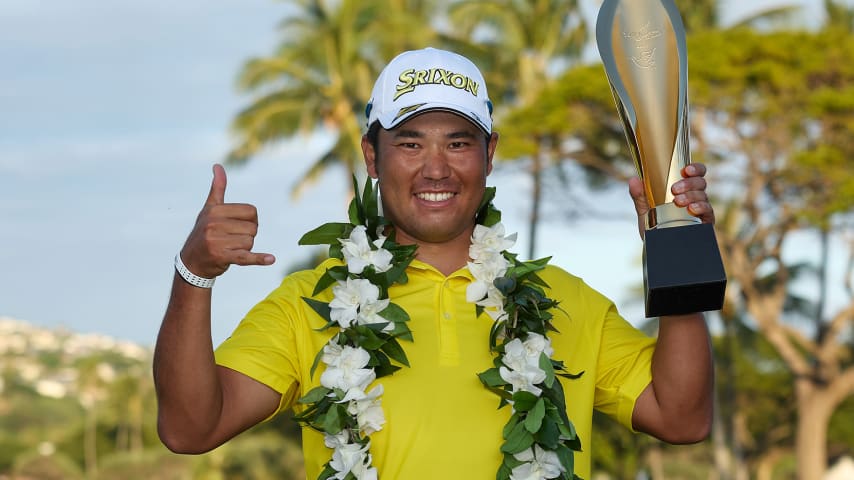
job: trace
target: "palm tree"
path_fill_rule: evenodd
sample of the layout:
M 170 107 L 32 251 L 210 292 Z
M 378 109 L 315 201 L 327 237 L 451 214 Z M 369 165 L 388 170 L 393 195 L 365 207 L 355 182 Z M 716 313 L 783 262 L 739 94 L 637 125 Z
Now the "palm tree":
M 838 0 L 824 0 L 823 3 L 826 17 L 825 28 L 838 28 L 849 33 L 854 32 L 854 7 L 848 6 L 842 1 Z
M 361 169 L 361 123 L 364 119 L 364 107 L 379 69 L 393 54 L 414 44 L 426 44 L 433 34 L 426 16 L 431 10 L 433 2 L 421 0 L 345 0 L 337 1 L 302 0 L 293 2 L 299 7 L 299 12 L 286 18 L 281 25 L 283 40 L 271 56 L 251 59 L 245 65 L 239 79 L 241 89 L 257 95 L 251 104 L 237 115 L 232 126 L 238 138 L 237 144 L 228 155 L 228 162 L 240 164 L 247 161 L 263 147 L 298 134 L 326 130 L 335 136 L 335 141 L 299 180 L 292 193 L 296 195 L 332 165 L 344 165 L 348 179 Z
M 87 477 L 93 477 L 97 475 L 98 465 L 97 438 L 98 416 L 97 417 L 98 408 L 105 395 L 105 370 L 110 368 L 96 354 L 79 359 L 77 364 L 78 376 L 77 380 L 78 398 L 86 413 L 84 421 L 84 439 L 83 446 L 85 470 Z
M 723 24 L 721 16 L 722 2 L 715 0 L 674 0 L 681 14 L 686 31 L 690 33 L 695 31 L 722 28 Z M 736 20 L 729 28 L 746 27 L 752 27 L 762 23 L 788 20 L 800 7 L 796 5 L 781 5 L 779 6 L 769 7 L 758 10 Z
M 474 50 L 476 63 L 486 67 L 485 75 L 491 87 L 491 96 L 500 100 L 508 107 L 523 107 L 531 104 L 553 77 L 554 70 L 562 68 L 579 57 L 587 37 L 587 27 L 580 13 L 578 0 L 474 0 L 454 3 L 450 9 L 450 20 L 474 46 L 481 48 L 481 56 Z M 529 173 L 532 179 L 532 203 L 529 221 L 529 257 L 534 258 L 542 195 L 542 174 L 547 164 L 551 163 L 553 148 L 544 138 L 530 139 L 535 146 L 529 157 L 530 161 Z

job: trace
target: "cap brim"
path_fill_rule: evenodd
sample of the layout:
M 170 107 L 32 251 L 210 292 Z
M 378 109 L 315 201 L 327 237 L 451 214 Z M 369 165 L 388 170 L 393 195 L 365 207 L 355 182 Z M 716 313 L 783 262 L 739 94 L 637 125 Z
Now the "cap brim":
M 487 125 L 472 112 L 466 112 L 460 111 L 457 105 L 446 104 L 439 102 L 430 102 L 402 115 L 394 116 L 394 112 L 390 112 L 378 115 L 377 119 L 385 129 L 390 130 L 400 125 L 406 121 L 424 113 L 436 111 L 443 111 L 455 114 L 471 122 L 487 134 L 491 134 L 491 125 Z

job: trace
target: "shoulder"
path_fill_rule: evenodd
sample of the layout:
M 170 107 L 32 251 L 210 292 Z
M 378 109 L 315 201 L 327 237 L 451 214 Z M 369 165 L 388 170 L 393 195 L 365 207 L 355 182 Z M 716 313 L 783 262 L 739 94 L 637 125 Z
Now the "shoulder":
M 579 316 L 589 321 L 595 318 L 602 318 L 610 312 L 616 310 L 613 302 L 604 295 L 589 285 L 581 278 L 568 272 L 560 267 L 549 264 L 539 275 L 548 286 L 547 294 L 559 302 L 560 308 L 573 317 Z
M 548 264 L 539 275 L 548 285 L 550 290 L 556 294 L 578 296 L 589 296 L 607 300 L 603 295 L 589 285 L 581 278 L 569 272 L 558 266 Z
M 304 295 L 311 295 L 318 280 L 325 274 L 327 270 L 333 267 L 343 265 L 340 259 L 330 258 L 325 260 L 313 268 L 296 271 L 289 274 L 284 278 L 278 288 L 273 291 L 272 295 L 299 292 Z

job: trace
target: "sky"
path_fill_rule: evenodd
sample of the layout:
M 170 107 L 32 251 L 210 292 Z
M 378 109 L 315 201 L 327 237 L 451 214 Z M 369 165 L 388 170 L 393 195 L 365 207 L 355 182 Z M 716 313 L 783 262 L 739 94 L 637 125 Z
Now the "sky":
M 175 253 L 179 251 L 209 191 L 212 164 L 221 162 L 234 140 L 229 133 L 230 120 L 250 99 L 235 88 L 235 79 L 246 58 L 269 54 L 277 43 L 276 24 L 289 11 L 286 3 L 269 0 L 182 1 L 76 0 L 61 2 L 5 0 L 0 4 L 0 315 L 54 328 L 108 335 L 153 346 L 168 299 Z M 258 208 L 260 228 L 254 251 L 274 253 L 279 261 L 268 267 L 232 267 L 214 286 L 212 333 L 215 343 L 223 341 L 249 308 L 277 286 L 287 269 L 312 252 L 295 244 L 302 233 L 324 222 L 345 220 L 345 172 L 333 169 L 297 200 L 290 197 L 291 188 L 328 141 L 328 136 L 299 137 L 271 148 L 244 167 L 228 167 L 226 201 L 252 203 Z M 629 320 L 641 320 L 642 308 L 633 291 L 642 281 L 639 241 L 631 201 L 622 187 L 590 200 L 611 214 L 608 221 L 549 221 L 544 227 L 536 256 L 554 255 L 554 263 L 576 274 L 616 301 Z M 527 180 L 516 171 L 498 168 L 489 181 L 500 189 L 497 202 L 509 230 L 521 233 L 516 252 L 526 252 Z M 725 18 L 739 16 L 738 2 L 732 1 Z M 751 9 L 778 2 L 753 1 Z M 578 184 L 577 195 L 586 195 Z

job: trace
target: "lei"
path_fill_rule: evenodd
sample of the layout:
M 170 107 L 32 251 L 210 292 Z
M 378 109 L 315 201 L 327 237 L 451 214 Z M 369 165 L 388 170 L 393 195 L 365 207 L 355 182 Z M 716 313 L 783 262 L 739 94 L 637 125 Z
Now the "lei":
M 377 480 L 377 470 L 372 465 L 370 435 L 382 429 L 385 420 L 381 404 L 382 384 L 369 388 L 373 381 L 410 365 L 399 340 L 413 341 L 408 313 L 389 299 L 389 287 L 407 282 L 406 268 L 415 257 L 416 245 L 397 245 L 390 223 L 378 213 L 378 193 L 368 177 L 361 196 L 357 192 L 349 206 L 349 223 L 327 223 L 303 235 L 300 245 L 329 245 L 329 256 L 343 260 L 345 264 L 329 268 L 317 282 L 312 297 L 331 287 L 334 298 L 329 303 L 302 297 L 327 323 L 318 330 L 338 329 L 318 354 L 311 368 L 312 376 L 321 362 L 326 366 L 320 378 L 320 384 L 297 401 L 307 407 L 295 419 L 324 434 L 325 445 L 333 450 L 331 458 L 324 466 L 318 480 Z M 503 462 L 498 467 L 497 480 L 579 479 L 573 472 L 573 452 L 581 450 L 580 440 L 566 414 L 564 392 L 556 376 L 574 379 L 582 375 L 567 373 L 562 362 L 550 358 L 553 352 L 547 333 L 553 330 L 550 310 L 559 303 L 547 297 L 543 289 L 547 285 L 537 274 L 551 258 L 523 262 L 507 251 L 515 242 L 516 234 L 505 236 L 500 213 L 492 204 L 496 188 L 488 186 L 480 206 L 470 248 L 468 268 L 475 280 L 467 287 L 466 298 L 475 305 L 477 315 L 486 312 L 493 322 L 489 337 L 489 347 L 494 356 L 493 367 L 477 375 L 485 387 L 499 395 L 499 408 L 510 405 L 513 411 L 503 430 Z M 354 192 L 359 190 L 354 177 Z

